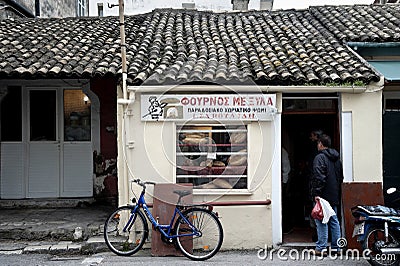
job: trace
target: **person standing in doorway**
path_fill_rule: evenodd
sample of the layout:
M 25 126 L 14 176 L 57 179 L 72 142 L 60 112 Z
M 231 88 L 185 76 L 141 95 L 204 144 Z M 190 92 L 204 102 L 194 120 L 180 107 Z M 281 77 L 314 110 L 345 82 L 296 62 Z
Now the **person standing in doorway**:
M 282 175 L 281 179 L 282 183 L 282 203 L 283 207 L 282 220 L 283 232 L 284 234 L 292 232 L 293 223 L 292 222 L 292 206 L 290 188 L 289 189 L 290 183 L 290 175 L 291 168 L 290 164 L 289 155 L 285 148 L 282 146 L 281 153 L 281 169 Z
M 331 148 L 331 138 L 327 135 L 323 134 L 320 137 L 317 144 L 318 152 L 313 162 L 313 174 L 311 182 L 311 196 L 315 202 L 321 197 L 329 202 L 336 214 L 337 213 L 341 198 L 341 185 L 343 181 L 343 172 L 342 165 L 339 154 L 335 149 Z M 327 224 L 323 224 L 321 220 L 315 219 L 317 230 L 318 239 L 316 242 L 316 246 L 315 251 L 316 255 L 320 255 L 324 253 L 328 245 L 328 229 L 330 229 L 331 237 L 331 250 L 334 252 L 339 252 L 338 240 L 341 236 L 340 224 L 336 215 L 332 215 Z
M 281 150 L 282 156 L 282 180 L 283 184 L 287 185 L 289 181 L 289 174 L 291 170 L 290 162 L 288 153 L 285 148 L 282 147 L 282 152 Z
M 309 162 L 310 170 L 312 170 L 313 165 L 313 161 L 315 157 L 318 153 L 318 149 L 317 146 L 319 138 L 325 133 L 322 130 L 318 129 L 310 131 L 310 135 L 309 138 L 312 144 L 310 148 L 309 155 Z

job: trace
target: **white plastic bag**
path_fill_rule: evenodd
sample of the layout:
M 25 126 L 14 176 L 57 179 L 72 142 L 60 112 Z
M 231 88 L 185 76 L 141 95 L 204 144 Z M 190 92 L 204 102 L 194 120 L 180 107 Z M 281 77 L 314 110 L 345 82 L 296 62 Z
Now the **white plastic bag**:
M 320 198 L 321 208 L 322 206 L 324 216 L 322 220 L 323 225 L 324 224 L 328 223 L 329 220 L 331 216 L 336 215 L 336 214 L 332 207 L 329 203 L 329 202 L 322 198 Z

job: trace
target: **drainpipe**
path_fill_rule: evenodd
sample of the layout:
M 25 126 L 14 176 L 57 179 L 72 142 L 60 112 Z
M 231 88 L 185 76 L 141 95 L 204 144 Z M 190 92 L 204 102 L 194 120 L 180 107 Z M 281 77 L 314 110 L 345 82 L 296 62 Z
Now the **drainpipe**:
M 127 84 L 127 73 L 126 52 L 125 32 L 124 17 L 124 0 L 119 0 L 119 5 L 118 3 L 119 9 L 120 33 L 121 49 L 122 70 L 122 85 L 123 97 L 122 99 L 118 99 L 118 103 L 123 104 L 128 104 L 132 101 L 128 99 Z
M 129 167 L 127 162 L 126 147 L 127 140 L 126 142 L 125 127 L 125 123 L 128 123 L 128 129 L 129 127 L 129 119 L 126 119 L 125 114 L 132 113 L 127 110 L 129 104 L 134 102 L 135 98 L 135 93 L 130 91 L 129 95 L 130 97 L 128 99 L 127 82 L 127 73 L 126 50 L 125 34 L 124 15 L 124 0 L 118 0 L 119 12 L 120 38 L 121 45 L 122 81 L 122 91 L 123 97 L 117 99 L 117 103 L 122 105 L 122 118 L 118 107 L 118 129 L 122 128 L 118 132 L 118 151 L 119 156 L 117 160 L 118 170 L 118 197 L 119 205 L 124 204 L 129 200 L 129 191 L 128 186 L 125 185 L 124 182 L 129 176 Z M 109 4 L 108 5 L 109 8 L 115 7 L 117 5 Z
M 119 4 L 109 4 L 108 2 L 108 7 L 111 8 L 118 6 L 119 8 L 119 13 L 120 35 L 121 48 L 122 78 L 122 84 L 123 98 L 121 98 L 117 99 L 117 103 L 120 104 L 129 104 L 133 102 L 134 100 L 134 94 L 130 93 L 130 99 L 128 99 L 127 82 L 127 73 L 126 52 L 125 30 L 124 15 L 124 0 L 119 0 Z

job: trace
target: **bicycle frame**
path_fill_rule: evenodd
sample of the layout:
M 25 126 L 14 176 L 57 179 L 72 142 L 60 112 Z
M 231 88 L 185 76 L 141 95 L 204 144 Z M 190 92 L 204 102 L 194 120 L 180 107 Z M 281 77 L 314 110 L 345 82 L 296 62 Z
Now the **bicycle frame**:
M 147 206 L 144 195 L 146 191 L 143 189 L 140 196 L 138 201 L 126 225 L 124 226 L 123 231 L 125 232 L 128 230 L 130 230 L 136 218 L 136 214 L 141 207 L 145 214 L 150 221 L 153 226 L 164 236 L 169 239 L 173 239 L 178 237 L 189 236 L 200 236 L 201 234 L 193 225 L 182 213 L 176 205 L 175 208 L 174 213 L 172 216 L 170 223 L 166 225 L 159 224 L 153 216 Z M 181 216 L 184 221 L 188 224 L 193 233 L 175 235 L 171 235 L 171 231 L 173 227 L 174 222 L 177 215 Z
M 158 185 L 154 182 L 135 179 L 130 181 L 131 185 L 135 183 L 142 187 L 140 196 L 131 188 L 133 194 L 132 203 L 124 206 L 120 206 L 116 209 L 108 216 L 104 225 L 104 237 L 105 243 L 110 249 L 114 253 L 121 256 L 127 256 L 132 255 L 142 249 L 149 237 L 149 220 L 151 223 L 152 229 L 160 232 L 160 235 L 156 234 L 151 236 L 160 237 L 162 242 L 173 245 L 176 249 L 181 251 L 183 255 L 192 260 L 199 261 L 204 261 L 214 256 L 220 249 L 223 242 L 223 229 L 217 213 L 213 213 L 213 206 L 206 204 L 195 204 L 185 205 L 183 197 L 193 194 L 191 188 L 176 189 L 174 185 L 170 195 L 178 194 L 177 202 L 173 204 L 174 212 L 171 207 L 169 215 L 162 211 L 162 224 L 159 223 L 159 217 L 152 215 L 147 204 L 145 199 L 146 191 L 146 185 Z M 154 188 L 156 192 L 162 186 Z M 172 215 L 171 220 L 167 217 Z

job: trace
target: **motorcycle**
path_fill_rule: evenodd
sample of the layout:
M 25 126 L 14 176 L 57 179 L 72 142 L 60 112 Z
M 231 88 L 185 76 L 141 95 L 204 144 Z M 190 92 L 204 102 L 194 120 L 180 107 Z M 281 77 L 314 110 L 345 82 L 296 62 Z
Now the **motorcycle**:
M 357 237 L 357 241 L 360 242 L 363 251 L 363 255 L 367 257 L 369 263 L 374 266 L 389 265 L 400 265 L 400 210 L 380 205 L 370 206 L 358 205 L 350 209 L 355 220 L 354 221 L 353 237 Z M 397 189 L 391 188 L 386 192 L 389 194 L 394 193 Z

